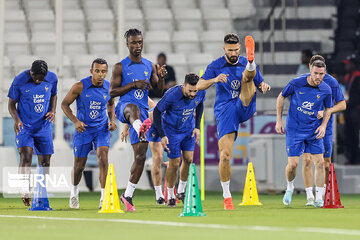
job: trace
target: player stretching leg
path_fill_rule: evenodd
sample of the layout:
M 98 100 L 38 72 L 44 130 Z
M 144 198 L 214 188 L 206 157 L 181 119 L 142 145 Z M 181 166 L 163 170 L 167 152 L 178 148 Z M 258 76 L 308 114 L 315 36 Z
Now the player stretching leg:
M 324 164 L 323 155 L 324 151 L 323 138 L 325 134 L 327 124 L 331 116 L 331 110 L 328 109 L 333 107 L 330 87 L 323 81 L 326 71 L 326 66 L 323 61 L 317 60 L 310 65 L 310 74 L 305 74 L 290 81 L 278 96 L 276 105 L 277 113 L 277 119 L 275 128 L 278 134 L 284 134 L 285 130 L 282 121 L 283 104 L 286 97 L 290 97 L 290 105 L 287 119 L 286 132 L 286 148 L 288 156 L 288 163 L 285 170 L 287 182 L 287 188 L 283 200 L 283 204 L 287 206 L 291 204 L 294 187 L 294 181 L 296 174 L 296 169 L 299 162 L 300 155 L 305 152 L 311 154 L 311 158 L 314 162 L 316 170 L 315 173 L 316 197 L 314 205 L 320 208 L 323 204 L 322 195 L 325 175 L 324 172 Z M 317 116 L 317 112 L 325 107 L 323 120 L 320 126 Z
M 303 153 L 303 167 L 302 171 L 307 199 L 306 206 L 314 206 L 313 183 L 313 178 L 312 163 L 311 154 L 307 153 Z M 329 74 L 325 74 L 323 81 L 330 86 L 332 93 L 332 98 L 335 106 L 331 108 L 331 113 L 335 113 L 346 110 L 346 103 L 338 82 L 338 81 Z M 328 176 L 329 166 L 331 162 L 332 151 L 333 145 L 333 116 L 331 116 L 326 129 L 326 133 L 323 139 L 325 152 L 324 154 L 325 180 L 324 189 L 326 188 L 326 184 Z M 319 55 L 314 55 L 310 61 L 309 68 L 314 61 L 319 60 L 325 63 L 325 59 Z M 318 120 L 323 118 L 323 111 L 319 111 L 317 115 Z
M 164 77 L 167 74 L 164 65 L 160 68 L 141 56 L 143 45 L 143 39 L 141 31 L 134 29 L 130 29 L 125 33 L 125 37 L 129 51 L 129 56 L 124 59 L 115 65 L 113 69 L 110 92 L 111 97 L 115 97 L 120 96 L 120 100 L 115 109 L 116 115 L 121 122 L 126 123 L 130 126 L 129 131 L 131 143 L 134 151 L 134 162 L 130 171 L 130 178 L 125 191 L 121 196 L 121 200 L 125 205 L 127 211 L 135 211 L 132 199 L 134 191 L 143 171 L 148 144 L 146 137 L 147 132 L 151 126 L 151 122 L 148 118 L 148 90 L 151 84 L 158 94 L 162 93 L 164 85 Z
M 114 99 L 110 98 L 109 91 L 110 84 L 105 78 L 108 71 L 108 65 L 106 61 L 98 58 L 93 61 L 90 69 L 91 75 L 74 84 L 64 99 L 61 106 L 65 114 L 74 124 L 75 128 L 75 132 L 73 140 L 74 160 L 74 165 L 72 173 L 72 184 L 69 204 L 70 208 L 79 208 L 78 185 L 81 179 L 86 163 L 88 154 L 94 146 L 97 154 L 97 159 L 99 166 L 99 179 L 101 187 L 101 195 L 99 208 L 101 208 L 106 181 L 108 165 L 108 154 L 110 143 L 110 131 L 114 131 L 117 127 L 115 121 L 115 108 Z M 76 99 L 77 117 L 72 112 L 70 106 Z M 110 122 L 109 122 L 105 112 L 107 111 Z
M 237 136 L 239 124 L 246 121 L 254 115 L 256 108 L 256 86 L 265 94 L 271 87 L 263 81 L 263 78 L 255 63 L 254 58 L 255 45 L 252 37 L 248 35 L 245 39 L 245 43 L 247 58 L 239 56 L 241 46 L 238 34 L 231 33 L 224 37 L 224 48 L 225 55 L 213 61 L 207 68 L 205 73 L 198 83 L 198 90 L 203 90 L 208 88 L 214 84 L 216 85 L 216 95 L 214 111 L 217 124 L 218 138 L 218 143 L 220 154 L 219 171 L 224 200 L 224 206 L 225 210 L 233 210 L 234 207 L 230 190 L 230 183 L 231 169 L 230 160 L 232 157 L 233 146 Z
M 161 144 L 161 139 L 158 134 L 156 128 L 154 124 L 152 124 L 147 134 L 147 139 L 149 143 L 152 154 L 153 164 L 151 170 L 152 179 L 154 186 L 156 198 L 156 205 L 164 205 L 165 201 L 162 190 L 162 175 L 161 166 L 163 158 L 163 148 Z M 153 123 L 153 110 L 156 105 L 149 97 L 148 102 L 150 110 L 149 111 L 149 118 L 151 121 Z M 127 142 L 126 138 L 129 134 L 129 126 L 126 124 L 121 134 L 121 140 Z
M 195 143 L 199 141 L 200 135 L 200 122 L 204 107 L 203 103 L 205 99 L 205 91 L 198 91 L 196 86 L 200 78 L 196 74 L 190 73 L 185 76 L 185 80 L 183 84 L 170 88 L 156 106 L 154 110 L 154 121 L 157 130 L 161 138 L 161 143 L 165 150 L 167 151 L 169 159 L 169 165 L 166 172 L 166 176 L 168 195 L 168 200 L 167 207 L 176 207 L 176 201 L 174 191 L 174 186 L 176 181 L 178 169 L 181 161 L 180 157 L 183 156 L 183 161 L 180 173 L 180 179 L 184 184 L 182 193 L 185 192 L 185 188 L 189 170 L 189 166 L 193 159 L 193 154 Z M 196 115 L 196 121 L 194 118 L 194 110 Z
M 16 134 L 16 143 L 20 156 L 19 173 L 24 174 L 30 174 L 30 168 L 32 161 L 32 156 L 33 150 L 38 156 L 38 165 L 49 168 L 51 155 L 54 153 L 52 131 L 52 123 L 54 123 L 55 117 L 57 97 L 57 84 L 58 80 L 56 74 L 48 70 L 47 62 L 41 60 L 37 60 L 32 63 L 31 69 L 23 72 L 16 76 L 10 87 L 8 94 L 8 110 L 14 121 L 14 130 Z M 25 206 L 31 206 L 30 190 L 30 186 L 28 185 L 23 187 L 22 192 L 22 200 Z M 27 176 L 25 180 L 29 181 Z M 44 173 L 47 173 L 47 168 Z

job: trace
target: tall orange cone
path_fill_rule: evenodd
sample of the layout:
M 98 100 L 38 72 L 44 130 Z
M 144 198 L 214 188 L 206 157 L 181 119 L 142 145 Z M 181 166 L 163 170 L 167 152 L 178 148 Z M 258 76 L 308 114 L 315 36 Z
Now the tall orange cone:
M 248 164 L 248 166 L 246 178 L 243 195 L 243 198 L 242 203 L 238 204 L 241 205 L 262 205 L 261 201 L 260 203 L 259 200 L 258 195 L 255 178 L 253 167 L 253 165 L 250 161 Z
M 117 188 L 114 172 L 114 169 L 113 164 L 109 164 L 106 180 L 105 190 L 104 197 L 101 208 L 98 212 L 99 213 L 125 213 L 121 210 L 120 205 L 119 198 Z
M 345 207 L 341 205 L 340 195 L 339 194 L 336 176 L 335 172 L 334 165 L 335 164 L 331 163 L 329 169 L 328 178 L 326 187 L 326 191 L 324 201 L 324 206 L 321 208 L 343 208 Z

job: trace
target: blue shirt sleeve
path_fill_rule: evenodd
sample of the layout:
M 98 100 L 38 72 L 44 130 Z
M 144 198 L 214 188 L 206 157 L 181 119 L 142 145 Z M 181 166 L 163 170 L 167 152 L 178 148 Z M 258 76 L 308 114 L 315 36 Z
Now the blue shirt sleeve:
M 332 94 L 327 94 L 325 98 L 324 99 L 324 105 L 326 108 L 330 108 L 333 107 L 333 101 L 331 95 Z
M 282 91 L 282 96 L 286 98 L 287 97 L 291 95 L 295 92 L 294 86 L 290 83 L 288 83 Z
M 170 94 L 165 94 L 162 99 L 158 102 L 156 106 L 162 114 L 171 104 L 171 103 L 170 99 L 168 99 Z
M 10 88 L 8 93 L 8 97 L 18 102 L 20 97 L 21 92 L 18 86 L 13 82 Z
M 256 74 L 254 78 L 254 83 L 256 87 L 259 86 L 260 83 L 264 81 L 264 79 L 257 65 L 256 70 Z
M 340 86 L 338 86 L 332 89 L 332 93 L 334 98 L 335 103 L 337 103 L 344 100 L 344 96 L 340 88 Z
M 56 75 L 54 73 L 53 80 L 54 80 L 53 83 L 51 91 L 52 96 L 55 95 L 57 95 L 57 89 L 58 79 Z
M 215 69 L 212 65 L 214 64 L 209 64 L 207 67 L 205 72 L 201 78 L 205 80 L 207 80 L 217 77 Z

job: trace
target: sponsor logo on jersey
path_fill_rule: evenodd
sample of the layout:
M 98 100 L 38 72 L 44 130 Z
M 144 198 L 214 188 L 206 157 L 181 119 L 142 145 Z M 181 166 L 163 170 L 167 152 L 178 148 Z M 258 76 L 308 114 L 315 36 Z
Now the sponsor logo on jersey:
M 134 97 L 137 99 L 142 99 L 144 96 L 144 92 L 142 91 L 144 90 L 138 89 L 134 92 Z
M 97 118 L 97 117 L 99 114 L 99 112 L 95 110 L 94 110 L 90 112 L 89 115 L 90 118 L 93 119 Z
M 36 106 L 35 104 L 34 110 L 38 113 L 44 112 L 43 111 L 43 105 L 41 104 L 37 104 Z
M 43 94 L 37 95 L 39 94 L 34 94 L 33 97 L 33 102 L 36 103 L 41 103 L 45 102 L 44 97 L 44 95 Z
M 309 109 L 307 110 L 312 110 L 312 106 L 315 104 L 307 101 L 306 101 L 302 103 L 302 108 Z
M 231 86 L 234 90 L 238 90 L 240 87 L 240 81 L 238 80 L 234 80 L 231 82 Z
M 90 101 L 90 105 L 89 109 L 95 109 L 100 110 L 101 108 L 101 102 L 94 101 Z

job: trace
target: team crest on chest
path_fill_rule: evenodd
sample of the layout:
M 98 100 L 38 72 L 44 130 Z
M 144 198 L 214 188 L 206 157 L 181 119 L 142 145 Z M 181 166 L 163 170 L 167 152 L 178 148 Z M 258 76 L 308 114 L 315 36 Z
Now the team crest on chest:
M 45 87 L 46 93 L 49 89 L 46 85 Z
M 146 71 L 144 71 L 145 76 L 149 75 L 148 74 L 148 72 Z
M 320 95 L 318 93 L 317 95 L 317 100 L 321 99 L 320 98 Z
M 104 96 L 104 100 L 106 100 L 107 97 L 104 93 L 103 98 Z

